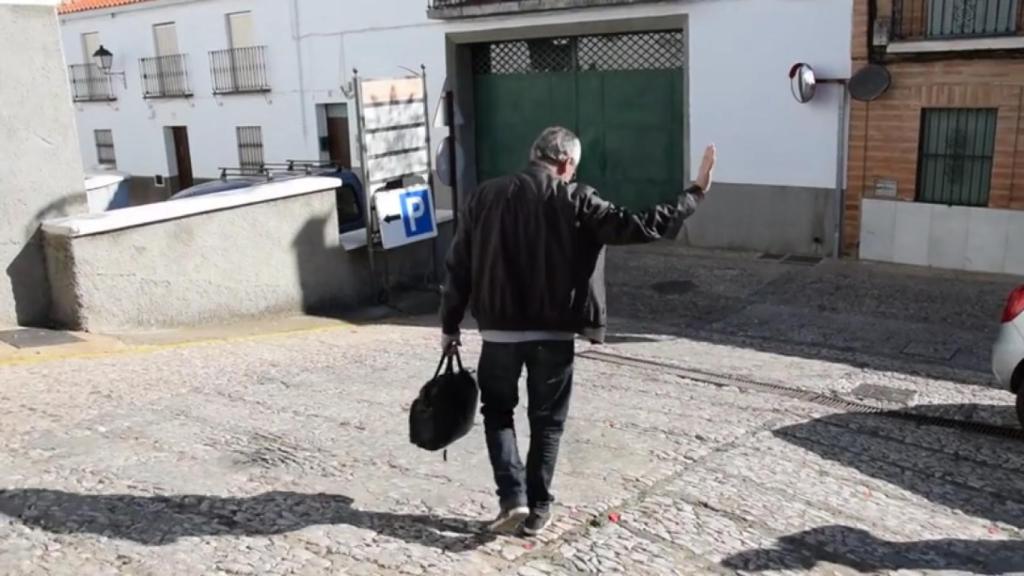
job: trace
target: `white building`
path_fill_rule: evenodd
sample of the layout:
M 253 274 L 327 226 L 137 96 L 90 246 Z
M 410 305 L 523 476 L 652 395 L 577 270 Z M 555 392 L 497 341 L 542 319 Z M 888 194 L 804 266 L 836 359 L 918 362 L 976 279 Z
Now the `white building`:
M 344 2 L 303 0 L 68 0 L 60 7 L 64 45 L 76 104 L 81 148 L 86 166 L 107 164 L 131 175 L 133 203 L 160 200 L 189 183 L 218 177 L 220 168 L 289 160 L 337 160 L 347 165 L 358 164 L 354 121 L 348 121 L 353 68 L 367 78 L 406 76 L 426 65 L 433 111 L 443 84 L 444 42 L 440 24 L 428 22 L 424 5 L 418 0 Z M 103 73 L 92 56 L 101 46 L 112 54 L 111 76 Z
M 631 205 L 647 204 L 672 193 L 693 171 L 705 143 L 716 142 L 721 158 L 716 192 L 688 227 L 687 238 L 693 244 L 786 253 L 829 254 L 835 240 L 839 140 L 840 88 L 822 85 L 814 102 L 802 106 L 793 99 L 787 74 L 794 62 L 810 62 L 822 77 L 846 78 L 850 75 L 852 0 L 717 0 L 713 2 L 620 0 L 344 0 L 71 0 L 61 16 L 69 64 L 87 63 L 100 44 L 113 53 L 113 71 L 126 73 L 127 89 L 113 76 L 113 101 L 78 103 L 79 133 L 87 165 L 111 154 L 119 169 L 132 174 L 141 195 L 157 175 L 173 187 L 186 177 L 184 141 L 194 178 L 214 178 L 220 166 L 236 166 L 245 161 L 345 157 L 343 132 L 348 124 L 349 158 L 356 159 L 349 90 L 353 67 L 366 77 L 391 77 L 426 65 L 432 111 L 447 79 L 455 97 L 460 191 L 470 190 L 478 180 L 523 165 L 528 140 L 545 124 L 560 123 L 576 129 L 584 141 L 583 180 L 596 185 L 603 195 Z M 106 96 L 105 78 L 81 69 L 90 95 Z M 220 93 L 226 88 L 255 89 L 244 93 Z

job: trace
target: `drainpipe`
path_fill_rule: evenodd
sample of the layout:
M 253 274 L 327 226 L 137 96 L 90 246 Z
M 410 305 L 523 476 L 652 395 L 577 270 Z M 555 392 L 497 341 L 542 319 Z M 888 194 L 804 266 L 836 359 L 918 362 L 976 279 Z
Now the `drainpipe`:
M 295 45 L 299 79 L 300 111 L 302 118 L 302 132 L 304 141 L 308 146 L 308 124 L 306 94 L 300 30 L 300 17 L 298 0 L 292 0 L 291 6 L 292 28 L 292 38 Z
M 839 85 L 841 90 L 837 141 L 836 186 L 834 196 L 835 205 L 833 210 L 835 224 L 833 257 L 837 259 L 841 258 L 843 235 L 844 202 L 845 200 L 844 189 L 846 170 L 846 154 L 847 144 L 846 140 L 847 126 L 847 111 L 849 104 L 849 95 L 845 81 Z

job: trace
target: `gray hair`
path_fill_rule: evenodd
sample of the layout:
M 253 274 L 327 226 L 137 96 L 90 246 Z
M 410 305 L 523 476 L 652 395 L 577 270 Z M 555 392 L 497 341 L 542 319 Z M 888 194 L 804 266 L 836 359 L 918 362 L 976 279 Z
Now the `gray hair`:
M 532 160 L 553 163 L 562 162 L 571 159 L 577 166 L 581 160 L 582 148 L 579 138 L 571 131 L 563 127 L 555 126 L 545 129 L 532 145 L 530 155 Z

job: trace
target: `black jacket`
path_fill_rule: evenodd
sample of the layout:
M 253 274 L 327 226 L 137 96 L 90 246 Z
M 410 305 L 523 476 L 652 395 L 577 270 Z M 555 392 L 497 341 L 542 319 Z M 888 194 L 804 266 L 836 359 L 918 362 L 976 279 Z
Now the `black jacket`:
M 582 186 L 569 188 L 542 165 L 533 164 L 523 172 L 483 183 L 465 205 L 446 264 L 447 277 L 442 294 L 441 320 L 444 333 L 456 334 L 468 307 L 482 330 L 545 331 L 579 332 L 587 323 L 587 315 L 594 316 L 596 300 L 589 298 L 594 271 L 603 254 L 603 245 L 649 242 L 677 235 L 685 218 L 693 213 L 702 194 L 696 186 L 682 193 L 675 203 L 664 203 L 642 212 L 632 212 L 601 199 L 592 188 Z M 598 282 L 603 293 L 603 279 Z
M 583 234 L 581 240 L 581 259 L 586 263 L 593 263 L 591 273 L 585 286 L 581 286 L 579 290 L 585 290 L 586 297 L 577 299 L 574 303 L 574 312 L 581 321 L 579 332 L 593 343 L 604 343 L 605 339 L 607 323 L 606 288 L 605 279 L 605 262 L 606 246 L 597 241 L 587 234 Z

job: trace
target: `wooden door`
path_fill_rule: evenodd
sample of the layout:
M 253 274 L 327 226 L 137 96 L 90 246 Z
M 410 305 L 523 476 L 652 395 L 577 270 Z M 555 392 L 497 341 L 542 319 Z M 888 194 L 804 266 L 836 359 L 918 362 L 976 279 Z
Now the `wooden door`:
M 193 186 L 193 176 L 188 137 L 187 128 L 182 126 L 172 127 L 176 161 L 178 170 L 178 182 L 179 190 Z
M 352 168 L 348 111 L 347 103 L 325 104 L 325 111 L 327 130 L 327 141 L 330 160 L 345 168 Z
M 336 163 L 341 167 L 351 168 L 351 158 L 349 125 L 348 118 L 341 117 L 327 119 L 328 144 L 330 160 Z

